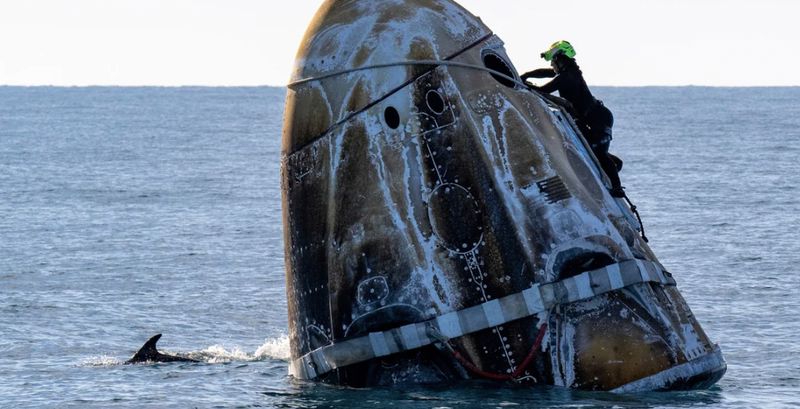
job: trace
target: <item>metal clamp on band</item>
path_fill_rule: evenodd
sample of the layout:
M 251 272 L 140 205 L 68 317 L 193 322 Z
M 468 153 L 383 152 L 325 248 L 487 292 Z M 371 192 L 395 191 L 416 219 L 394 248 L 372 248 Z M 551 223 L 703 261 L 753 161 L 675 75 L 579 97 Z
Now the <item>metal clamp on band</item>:
M 435 332 L 447 338 L 455 338 L 547 311 L 555 305 L 572 303 L 641 283 L 655 283 L 665 285 L 675 285 L 675 280 L 655 263 L 645 260 L 633 259 L 614 264 L 551 283 L 537 284 L 523 291 L 456 311 L 450 312 L 428 320 L 345 340 L 319 348 L 306 354 L 290 363 L 290 374 L 301 379 L 313 379 L 337 368 L 430 345 L 438 340 L 430 333 Z M 435 331 L 428 331 L 429 327 Z

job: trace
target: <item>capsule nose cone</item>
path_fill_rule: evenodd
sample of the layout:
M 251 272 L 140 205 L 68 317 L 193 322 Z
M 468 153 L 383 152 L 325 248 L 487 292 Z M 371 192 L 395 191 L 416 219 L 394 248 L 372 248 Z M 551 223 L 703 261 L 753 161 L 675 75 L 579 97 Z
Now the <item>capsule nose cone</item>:
M 727 368 L 718 346 L 710 342 L 683 303 L 673 291 L 641 286 L 620 291 L 597 300 L 576 304 L 567 309 L 556 340 L 562 373 L 566 374 L 564 384 L 582 389 L 628 392 L 651 390 L 691 389 L 708 387 L 720 379 Z
M 601 390 L 609 390 L 669 368 L 671 364 L 669 346 L 660 337 L 649 334 L 629 321 L 613 315 L 608 315 L 585 321 L 577 326 L 575 345 L 576 353 L 575 357 L 576 387 L 584 389 Z

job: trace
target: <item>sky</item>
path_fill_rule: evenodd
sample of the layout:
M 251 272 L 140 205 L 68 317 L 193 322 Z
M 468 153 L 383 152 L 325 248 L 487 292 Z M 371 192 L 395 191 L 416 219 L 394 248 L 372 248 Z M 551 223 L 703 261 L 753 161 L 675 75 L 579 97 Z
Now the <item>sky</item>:
M 0 85 L 197 85 L 220 86 L 257 85 L 284 86 L 289 78 L 299 41 L 322 0 L 0 0 Z M 800 1 L 786 0 L 459 0 L 460 4 L 481 18 L 505 43 L 510 58 L 520 72 L 546 65 L 538 56 L 552 41 L 567 39 L 574 45 L 587 82 L 592 85 L 623 86 L 667 85 L 730 86 L 800 86 L 800 22 Z

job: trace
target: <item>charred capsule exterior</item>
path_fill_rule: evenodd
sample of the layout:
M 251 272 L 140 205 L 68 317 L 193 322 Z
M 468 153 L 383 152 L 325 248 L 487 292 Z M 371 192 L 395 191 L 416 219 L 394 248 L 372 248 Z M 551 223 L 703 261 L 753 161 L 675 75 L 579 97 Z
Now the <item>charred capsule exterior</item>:
M 402 382 L 429 382 L 494 374 L 519 374 L 520 379 L 586 389 L 635 390 L 706 386 L 718 380 L 726 368 L 718 348 L 709 341 L 663 267 L 641 237 L 628 207 L 608 195 L 603 174 L 568 114 L 522 86 L 500 40 L 478 19 L 450 0 L 337 0 L 325 2 L 313 20 L 300 47 L 286 102 L 283 139 L 282 180 L 292 374 L 300 377 L 356 386 Z M 547 311 L 512 303 L 534 288 Z

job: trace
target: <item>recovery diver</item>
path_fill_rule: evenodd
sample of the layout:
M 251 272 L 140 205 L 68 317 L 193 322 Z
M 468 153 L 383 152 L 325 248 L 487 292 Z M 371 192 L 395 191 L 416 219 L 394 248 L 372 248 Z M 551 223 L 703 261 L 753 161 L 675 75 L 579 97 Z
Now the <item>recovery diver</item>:
M 612 139 L 613 116 L 610 110 L 604 106 L 603 102 L 595 98 L 590 91 L 575 60 L 576 52 L 570 43 L 562 40 L 552 44 L 548 50 L 539 55 L 551 64 L 551 68 L 542 68 L 525 73 L 521 77 L 524 81 L 530 78 L 554 78 L 543 86 L 538 86 L 528 83 L 530 88 L 540 92 L 549 94 L 557 90 L 560 97 L 568 101 L 572 106 L 572 110 L 581 125 L 588 142 L 603 169 L 608 176 L 612 185 L 609 193 L 614 197 L 624 197 L 625 193 L 622 187 L 618 173 L 621 168 L 621 161 L 609 154 L 609 146 Z

